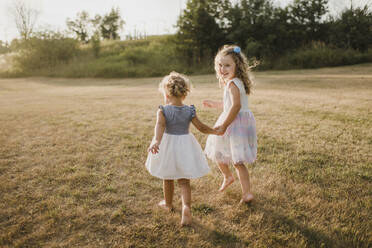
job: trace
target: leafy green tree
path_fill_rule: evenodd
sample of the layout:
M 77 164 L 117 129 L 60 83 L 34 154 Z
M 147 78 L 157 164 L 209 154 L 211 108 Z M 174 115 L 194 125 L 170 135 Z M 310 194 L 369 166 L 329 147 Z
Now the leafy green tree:
M 328 12 L 328 0 L 294 0 L 292 4 L 289 6 L 290 10 L 291 18 L 290 17 L 292 35 L 295 40 L 299 44 L 303 45 L 312 41 L 317 41 L 326 40 L 326 34 L 323 20 L 325 16 Z
M 94 18 L 90 19 L 90 22 L 93 28 L 93 36 L 97 36 L 98 34 L 99 38 L 101 38 L 101 34 L 100 27 L 102 20 L 102 16 L 101 16 L 98 14 L 96 14 Z
M 289 50 L 295 48 L 299 45 L 295 39 L 293 39 L 294 36 L 291 22 L 290 21 L 290 15 L 291 15 L 289 7 L 283 8 L 278 8 L 280 7 L 274 9 L 272 25 L 271 26 L 271 32 L 275 37 L 270 45 L 271 53 L 273 55 L 281 55 L 285 53 Z
M 352 8 L 344 10 L 341 15 L 340 19 L 331 21 L 330 42 L 335 45 L 342 48 L 352 48 L 363 52 L 367 51 L 369 47 L 372 43 L 372 12 L 368 10 L 368 5 L 363 8 Z
M 91 20 L 89 16 L 89 13 L 85 11 L 81 11 L 83 12 L 79 12 L 74 20 L 72 20 L 69 18 L 67 19 L 66 24 L 68 28 L 68 30 L 72 31 L 77 36 L 78 40 L 79 40 L 84 43 L 88 43 L 89 42 L 89 38 L 91 31 Z
M 270 52 L 270 48 L 275 38 L 275 36 L 272 31 L 274 25 L 273 20 L 274 8 L 271 0 L 242 0 L 234 6 L 229 13 L 229 17 L 230 23 L 228 31 L 228 37 L 230 41 L 246 48 L 245 50 L 248 56 L 262 57 Z
M 123 27 L 125 23 L 120 14 L 120 9 L 118 8 L 112 8 L 110 13 L 105 15 L 100 19 L 97 15 L 96 18 L 96 22 L 100 20 L 100 26 L 99 26 L 101 33 L 102 37 L 105 39 L 110 39 L 115 40 L 120 39 L 119 32 Z
M 228 12 L 231 6 L 230 2 L 227 0 L 189 0 L 187 3 L 186 8 L 179 17 L 177 24 L 178 29 L 177 34 L 178 48 L 188 59 L 189 63 L 196 62 L 200 63 L 203 58 L 211 57 L 226 40 L 226 28 L 228 24 Z

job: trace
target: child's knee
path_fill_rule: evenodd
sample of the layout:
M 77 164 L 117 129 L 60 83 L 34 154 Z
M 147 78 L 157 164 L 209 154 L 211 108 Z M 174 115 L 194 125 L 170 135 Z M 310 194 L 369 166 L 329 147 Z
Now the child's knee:
M 190 184 L 190 180 L 188 179 L 178 179 L 178 184 L 181 186 L 188 186 Z
M 163 185 L 166 187 L 173 187 L 174 183 L 174 180 L 163 180 Z
M 235 163 L 237 164 L 233 164 L 233 165 L 236 169 L 245 168 L 245 167 L 244 163 Z

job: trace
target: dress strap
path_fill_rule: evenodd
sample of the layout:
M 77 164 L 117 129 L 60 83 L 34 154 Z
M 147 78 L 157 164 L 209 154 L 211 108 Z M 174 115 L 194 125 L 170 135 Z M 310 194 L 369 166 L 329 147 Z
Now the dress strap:
M 231 79 L 228 83 L 227 86 L 228 88 L 231 82 L 235 84 L 238 88 L 240 92 L 241 93 L 245 93 L 245 89 L 243 85 L 242 84 L 241 80 L 237 78 L 235 78 Z

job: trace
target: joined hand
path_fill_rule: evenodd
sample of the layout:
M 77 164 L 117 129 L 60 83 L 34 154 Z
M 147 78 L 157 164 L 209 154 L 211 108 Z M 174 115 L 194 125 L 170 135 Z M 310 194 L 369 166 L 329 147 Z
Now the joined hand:
M 221 126 L 217 126 L 213 128 L 216 132 L 216 135 L 222 136 L 226 132 L 226 128 L 224 126 L 220 125 Z

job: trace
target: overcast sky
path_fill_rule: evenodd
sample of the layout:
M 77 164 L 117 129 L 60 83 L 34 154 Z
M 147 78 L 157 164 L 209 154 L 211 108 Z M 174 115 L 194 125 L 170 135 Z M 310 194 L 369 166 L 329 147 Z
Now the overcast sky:
M 158 34 L 175 33 L 176 29 L 174 27 L 181 10 L 185 8 L 187 0 L 93 0 L 24 0 L 28 4 L 40 12 L 36 25 L 37 29 L 49 28 L 58 31 L 66 30 L 66 18 L 74 19 L 77 13 L 84 10 L 88 12 L 92 18 L 96 14 L 103 15 L 109 13 L 112 7 L 119 7 L 125 23 L 123 32 L 120 34 L 122 38 L 129 34 L 133 35 L 136 32 L 151 34 Z M 0 40 L 9 41 L 19 36 L 12 17 L 8 10 L 12 7 L 13 0 L 0 0 Z M 350 4 L 350 0 L 329 0 L 332 11 L 336 12 Z M 274 2 L 283 6 L 287 5 L 292 0 L 274 0 Z M 354 5 L 370 3 L 372 0 L 353 0 Z M 238 0 L 230 0 L 235 3 Z

